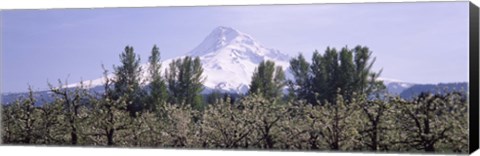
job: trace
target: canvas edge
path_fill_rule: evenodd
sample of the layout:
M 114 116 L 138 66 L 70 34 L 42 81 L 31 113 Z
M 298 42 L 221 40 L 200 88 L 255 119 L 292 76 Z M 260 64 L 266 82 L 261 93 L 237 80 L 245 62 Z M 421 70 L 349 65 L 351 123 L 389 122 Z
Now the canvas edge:
M 470 65 L 469 69 L 470 71 L 469 76 L 470 74 L 469 97 L 469 153 L 471 154 L 476 151 L 479 147 L 479 109 L 479 66 L 480 68 L 479 61 L 479 10 L 477 6 L 473 3 L 469 1 L 469 52 L 470 50 L 469 59 Z

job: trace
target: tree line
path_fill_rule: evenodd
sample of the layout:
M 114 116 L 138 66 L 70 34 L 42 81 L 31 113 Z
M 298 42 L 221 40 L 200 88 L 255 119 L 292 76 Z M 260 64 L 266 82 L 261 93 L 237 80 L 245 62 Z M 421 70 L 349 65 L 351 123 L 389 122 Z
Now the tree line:
M 431 152 L 464 153 L 468 152 L 468 125 L 466 92 L 453 92 L 446 94 L 436 94 L 424 93 L 413 99 L 407 100 L 386 94 L 385 86 L 377 79 L 381 72 L 371 71 L 375 61 L 369 48 L 364 46 L 357 46 L 352 49 L 344 47 L 339 50 L 328 47 L 323 54 L 315 51 L 309 63 L 301 53 L 290 61 L 290 70 L 293 76 L 292 80 L 286 79 L 284 70 L 274 62 L 265 60 L 258 65 L 253 74 L 249 90 L 245 95 L 234 96 L 216 91 L 206 96 L 201 95 L 205 78 L 200 58 L 187 56 L 172 61 L 164 71 L 160 71 L 162 65 L 159 48 L 154 46 L 148 59 L 148 69 L 142 69 L 140 65 L 140 56 L 135 53 L 133 47 L 127 46 L 119 56 L 121 65 L 114 67 L 114 77 L 109 77 L 110 72 L 104 68 L 103 92 L 92 92 L 82 83 L 74 88 L 66 88 L 67 83 L 60 81 L 55 85 L 49 84 L 54 100 L 38 107 L 34 106 L 39 99 L 34 98 L 32 89 L 29 89 L 29 96 L 17 99 L 14 103 L 2 106 L 2 144 L 105 146 L 135 147 L 200 148 L 259 149 L 355 151 L 394 152 Z M 142 78 L 143 73 L 148 73 L 147 79 Z

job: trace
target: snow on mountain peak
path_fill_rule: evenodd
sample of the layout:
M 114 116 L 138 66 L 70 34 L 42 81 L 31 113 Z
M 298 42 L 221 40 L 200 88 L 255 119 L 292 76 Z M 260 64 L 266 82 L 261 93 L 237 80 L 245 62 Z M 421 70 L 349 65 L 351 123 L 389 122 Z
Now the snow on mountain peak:
M 208 39 L 213 39 L 214 42 L 215 40 L 215 44 L 220 45 L 225 45 L 237 38 L 241 38 L 243 37 L 251 40 L 250 37 L 244 34 L 233 28 L 229 27 L 220 26 L 216 28 L 205 38 Z
M 212 31 L 198 46 L 187 54 L 191 56 L 199 56 L 202 61 L 202 65 L 204 69 L 204 74 L 206 77 L 205 86 L 212 89 L 218 89 L 231 92 L 243 93 L 247 91 L 254 70 L 261 61 L 268 60 L 274 61 L 278 65 L 282 66 L 285 71 L 289 66 L 288 62 L 290 58 L 289 56 L 278 51 L 278 50 L 266 48 L 259 43 L 249 35 L 230 27 L 219 26 Z
M 204 70 L 203 76 L 207 78 L 204 84 L 209 90 L 216 89 L 229 92 L 240 93 L 244 93 L 248 90 L 251 78 L 255 69 L 261 61 L 268 60 L 274 61 L 277 66 L 281 66 L 285 70 L 287 70 L 289 66 L 289 56 L 274 49 L 266 48 L 256 41 L 249 35 L 241 32 L 233 28 L 223 26 L 219 26 L 212 31 L 199 45 L 187 54 L 187 56 L 199 56 Z M 180 56 L 172 59 L 162 60 L 162 67 L 161 71 L 165 71 L 169 63 L 176 59 L 182 58 L 185 56 Z M 87 81 L 94 86 L 103 84 L 103 78 Z M 142 74 L 142 79 L 147 80 L 148 72 Z M 143 64 L 142 66 L 143 70 L 148 68 L 148 64 Z M 67 87 L 79 86 L 77 84 L 72 84 Z M 288 71 L 286 77 L 290 76 Z
M 284 60 L 288 60 L 290 58 L 286 55 L 281 53 L 277 50 L 273 49 L 269 49 L 264 47 L 249 35 L 241 32 L 231 27 L 219 26 L 212 31 L 199 45 L 188 53 L 188 55 L 193 56 L 203 56 L 210 55 L 208 56 L 216 55 L 220 52 L 227 53 L 234 53 L 231 55 L 236 55 L 241 56 L 248 57 L 253 55 Z
M 220 26 L 216 28 L 215 28 L 196 48 L 191 51 L 190 51 L 189 55 L 194 56 L 201 56 L 218 50 L 224 47 L 229 44 L 233 41 L 241 41 L 252 42 L 252 41 L 251 37 L 240 32 L 234 29 L 229 27 Z

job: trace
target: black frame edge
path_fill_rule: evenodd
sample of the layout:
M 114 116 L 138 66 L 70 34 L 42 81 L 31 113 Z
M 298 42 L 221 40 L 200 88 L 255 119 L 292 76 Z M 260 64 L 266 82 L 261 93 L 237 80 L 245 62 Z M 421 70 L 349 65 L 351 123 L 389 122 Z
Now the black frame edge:
M 479 93 L 479 66 L 480 68 L 479 59 L 479 9 L 476 5 L 469 1 L 469 63 L 469 71 L 470 75 L 469 86 L 469 152 L 470 154 L 476 151 L 479 147 L 479 131 L 480 133 L 479 126 L 479 102 L 480 104 L 479 98 L 480 94 Z

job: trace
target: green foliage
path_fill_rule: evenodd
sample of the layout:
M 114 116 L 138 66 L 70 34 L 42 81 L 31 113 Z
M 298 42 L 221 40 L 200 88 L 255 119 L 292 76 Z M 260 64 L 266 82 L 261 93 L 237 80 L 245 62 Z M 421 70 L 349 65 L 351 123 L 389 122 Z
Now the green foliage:
M 121 56 L 123 66 L 115 68 L 116 77 L 109 79 L 107 70 L 104 71 L 104 91 L 99 93 L 90 92 L 83 84 L 74 88 L 66 88 L 66 83 L 59 82 L 57 87 L 49 86 L 55 100 L 37 107 L 34 92 L 30 89 L 29 96 L 18 100 L 12 104 L 2 106 L 1 135 L 3 144 L 80 145 L 87 146 L 146 147 L 202 148 L 319 150 L 346 151 L 425 152 L 468 153 L 468 94 L 454 92 L 446 94 L 422 94 L 411 101 L 386 95 L 382 92 L 386 86 L 375 80 L 380 74 L 369 71 L 372 65 L 368 60 L 371 54 L 367 48 L 359 46 L 353 49 L 343 48 L 338 52 L 334 49 L 327 48 L 326 54 L 314 53 L 312 64 L 307 63 L 301 54 L 290 61 L 294 80 L 288 82 L 290 90 L 288 102 L 280 100 L 285 82 L 285 76 L 282 70 L 269 61 L 262 62 L 256 70 L 252 79 L 250 93 L 246 96 L 235 96 L 216 92 L 211 93 L 206 100 L 210 104 L 200 109 L 202 85 L 204 78 L 199 58 L 187 57 L 171 62 L 163 80 L 160 71 L 160 58 L 158 48 L 154 46 L 150 59 L 150 79 L 153 84 L 146 90 L 149 96 L 141 96 L 140 79 L 134 73 L 139 71 L 137 58 L 129 46 Z M 136 101 L 150 110 L 139 113 L 135 112 L 133 116 L 130 107 Z M 168 88 L 168 95 L 164 94 Z
M 156 45 L 152 48 L 151 55 L 149 58 L 149 71 L 150 77 L 149 94 L 149 98 L 147 102 L 146 100 L 146 108 L 151 111 L 156 112 L 158 109 L 159 105 L 165 103 L 167 100 L 168 95 L 167 88 L 165 81 L 162 76 L 161 73 L 160 68 L 161 70 L 160 53 L 158 48 Z
M 55 104 L 51 104 L 53 108 L 49 108 L 49 106 L 44 106 L 45 118 L 52 114 L 50 113 L 56 114 L 60 113 L 55 106 L 58 105 L 63 106 L 63 113 L 62 113 L 64 121 L 62 122 L 66 128 L 64 131 L 69 134 L 70 138 L 69 138 L 72 145 L 75 145 L 79 143 L 79 127 L 82 127 L 81 122 L 82 124 L 82 109 L 84 109 L 85 105 L 83 102 L 89 95 L 84 87 L 83 82 L 80 82 L 80 86 L 72 90 L 68 88 L 62 87 L 68 84 L 66 81 L 64 85 L 59 79 L 59 87 L 54 87 L 49 83 L 51 93 L 54 93 L 55 100 Z M 49 124 L 55 124 L 54 122 Z
M 302 54 L 299 54 L 297 57 L 290 60 L 290 70 L 294 78 L 294 81 L 289 81 L 290 96 L 292 97 L 296 97 L 298 99 L 308 99 L 311 94 L 311 86 L 310 76 L 311 70 L 310 65 L 306 60 Z
M 330 103 L 334 103 L 337 95 L 337 90 L 340 89 L 339 93 L 345 97 L 349 101 L 355 98 L 354 96 L 367 95 L 384 88 L 378 86 L 383 83 L 375 80 L 381 72 L 376 73 L 371 71 L 375 59 L 371 60 L 370 61 L 372 52 L 367 47 L 357 46 L 353 49 L 343 48 L 339 52 L 334 48 L 327 47 L 323 55 L 316 51 L 313 53 L 311 65 L 309 64 L 301 54 L 297 57 L 292 59 L 290 62 L 292 74 L 294 77 L 294 81 L 290 81 L 290 87 L 291 95 L 296 95 L 298 99 L 304 99 L 312 104 L 317 105 L 326 101 Z M 369 81 L 371 77 L 373 81 Z
M 250 112 L 240 110 L 236 108 L 232 105 L 222 100 L 217 100 L 215 104 L 208 107 L 203 114 L 203 118 L 201 126 L 202 132 L 202 139 L 206 145 L 206 147 L 213 148 L 233 148 L 248 147 L 248 143 L 247 136 L 250 135 L 253 130 L 252 120 L 249 116 L 245 114 Z
M 244 111 L 250 113 L 249 116 L 253 125 L 253 136 L 249 137 L 251 141 L 251 145 L 255 148 L 266 149 L 278 148 L 278 142 L 281 142 L 278 139 L 280 135 L 280 130 L 279 125 L 284 118 L 284 114 L 288 111 L 285 107 L 277 104 L 276 100 L 272 99 L 264 98 L 254 95 L 246 97 L 240 102 L 240 106 L 242 106 Z
M 71 134 L 77 134 L 73 131 L 70 130 L 71 126 L 68 126 L 66 120 L 68 118 L 64 112 L 64 104 L 61 100 L 57 99 L 55 101 L 49 104 L 45 104 L 40 108 L 41 112 L 40 119 L 40 130 L 43 137 L 41 142 L 48 145 L 60 145 L 69 143 L 74 144 L 78 143 L 71 140 L 66 140 L 72 137 L 67 133 L 72 132 Z
M 313 129 L 310 133 L 312 139 L 321 139 L 322 141 L 317 140 L 315 144 L 311 146 L 322 149 L 335 150 L 335 151 L 340 150 L 344 151 L 349 150 L 354 150 L 359 147 L 359 142 L 358 137 L 359 133 L 357 127 L 361 123 L 358 123 L 362 120 L 358 120 L 359 112 L 358 105 L 355 101 L 350 103 L 346 103 L 344 98 L 339 94 L 334 104 L 326 104 L 323 106 L 313 106 L 308 111 L 309 116 L 307 121 Z
M 112 80 L 107 76 L 109 71 L 105 70 L 104 73 L 104 77 L 105 81 L 104 86 L 104 93 L 102 94 L 100 99 L 92 99 L 91 103 L 93 104 L 90 115 L 94 120 L 90 120 L 88 124 L 90 128 L 86 132 L 88 136 L 89 141 L 94 145 L 106 145 L 110 146 L 115 145 L 121 145 L 119 146 L 126 144 L 121 140 L 125 138 L 122 137 L 120 132 L 125 131 L 129 128 L 132 118 L 128 111 L 127 96 L 116 97 L 114 89 L 113 91 L 111 85 Z
M 396 136 L 391 133 L 395 133 L 394 128 L 395 130 L 395 119 L 393 115 L 394 111 L 392 103 L 385 100 L 376 99 L 372 100 L 367 100 L 365 96 L 358 101 L 361 112 L 359 118 L 361 122 L 358 126 L 359 126 L 359 131 L 361 136 L 360 140 L 366 150 L 377 151 L 387 151 L 392 150 L 393 146 L 391 146 L 393 140 Z
M 394 103 L 398 103 L 397 123 L 399 131 L 403 137 L 399 138 L 398 142 L 404 144 L 408 150 L 409 149 L 423 150 L 427 152 L 443 151 L 444 152 L 467 152 L 468 146 L 465 142 L 468 136 L 466 130 L 467 125 L 466 121 L 468 121 L 466 115 L 468 113 L 466 108 L 467 106 L 466 101 L 461 94 L 456 93 L 452 93 L 445 95 L 435 95 L 427 93 L 423 93 L 414 100 L 412 101 L 405 101 L 397 98 Z
M 166 77 L 168 85 L 169 95 L 169 102 L 179 104 L 190 104 L 192 108 L 199 109 L 202 107 L 202 97 L 200 93 L 203 89 L 203 82 L 205 81 L 205 77 L 203 75 L 203 69 L 199 57 L 194 58 L 187 56 L 182 59 L 175 60 L 170 63 L 169 68 L 166 72 Z
M 256 94 L 264 96 L 270 99 L 279 98 L 283 95 L 283 89 L 286 84 L 285 75 L 282 68 L 279 66 L 275 67 L 275 63 L 272 61 L 266 60 L 268 61 L 262 61 L 259 65 L 254 71 L 250 85 L 249 94 Z
M 206 98 L 207 102 L 207 104 L 215 104 L 219 101 L 223 101 L 227 99 L 224 99 L 224 94 L 223 94 L 218 90 L 213 90 L 212 92 L 208 94 Z
M 126 46 L 124 51 L 120 55 L 120 59 L 122 66 L 114 67 L 115 71 L 115 76 L 114 85 L 115 91 L 114 95 L 116 100 L 122 97 L 126 97 L 127 109 L 133 117 L 138 112 L 142 111 L 143 108 L 142 97 L 144 94 L 140 86 L 141 81 L 140 77 L 142 72 L 140 65 L 140 56 L 137 56 L 133 48 L 134 47 Z
M 6 107 L 3 113 L 5 118 L 1 123 L 6 123 L 1 127 L 5 127 L 4 132 L 2 139 L 5 138 L 5 140 L 1 140 L 6 143 L 13 142 L 19 144 L 35 144 L 40 143 L 42 136 L 40 129 L 41 129 L 40 122 L 40 116 L 41 112 L 39 108 L 35 106 L 36 100 L 33 94 L 33 90 L 29 86 L 29 93 L 27 98 L 18 100 L 13 103 L 13 104 Z
M 2 106 L 1 121 L 1 130 L 0 134 L 2 135 L 0 144 L 1 143 L 8 143 L 17 142 L 14 140 L 16 136 L 14 136 L 15 132 L 14 132 L 16 128 L 14 127 L 15 121 L 14 114 L 14 110 L 12 106 L 11 105 L 9 106 Z

